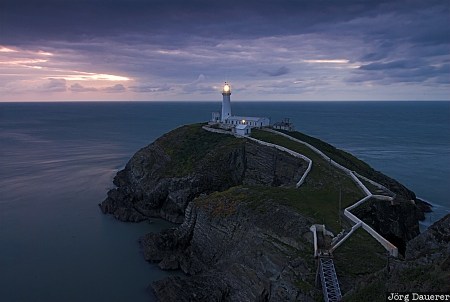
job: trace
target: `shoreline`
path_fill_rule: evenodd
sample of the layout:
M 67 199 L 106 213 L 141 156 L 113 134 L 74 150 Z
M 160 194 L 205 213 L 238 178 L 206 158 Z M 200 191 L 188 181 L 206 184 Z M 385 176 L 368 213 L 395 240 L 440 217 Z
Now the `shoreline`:
M 425 217 L 425 219 L 421 221 L 419 221 L 420 232 L 422 233 L 426 230 L 432 225 L 447 215 L 450 214 L 450 208 L 443 205 L 432 202 L 426 199 L 421 197 L 417 197 L 417 198 L 431 206 L 431 210 L 430 212 L 426 212 L 424 213 Z

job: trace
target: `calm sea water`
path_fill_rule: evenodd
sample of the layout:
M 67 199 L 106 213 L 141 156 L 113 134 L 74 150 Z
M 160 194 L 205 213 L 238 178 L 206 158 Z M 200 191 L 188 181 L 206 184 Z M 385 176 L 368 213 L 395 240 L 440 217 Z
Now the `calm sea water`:
M 155 266 L 146 263 L 140 253 L 137 240 L 142 234 L 168 227 L 168 223 L 160 221 L 138 224 L 122 223 L 102 214 L 96 205 L 103 200 L 115 174 L 138 149 L 148 144 L 161 135 L 179 125 L 208 120 L 211 112 L 220 109 L 220 102 L 198 103 L 187 102 L 167 103 L 0 103 L 0 301 L 152 301 L 145 289 L 149 283 L 166 275 Z M 436 210 L 426 219 L 428 223 L 445 215 L 450 209 L 450 102 L 298 102 L 241 103 L 233 102 L 233 112 L 238 114 L 270 116 L 273 122 L 289 116 L 299 131 L 322 139 L 361 158 L 377 169 L 405 184 L 419 196 L 433 203 Z

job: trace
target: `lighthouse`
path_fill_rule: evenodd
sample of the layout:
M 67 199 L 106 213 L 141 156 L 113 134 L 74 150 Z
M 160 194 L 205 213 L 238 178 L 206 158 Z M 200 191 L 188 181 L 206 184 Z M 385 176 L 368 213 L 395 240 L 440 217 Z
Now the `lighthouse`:
M 238 135 L 249 135 L 252 128 L 258 127 L 256 128 L 268 127 L 270 124 L 270 119 L 266 117 L 242 116 L 236 116 L 231 114 L 231 103 L 230 99 L 231 93 L 231 87 L 229 83 L 225 82 L 222 91 L 223 100 L 222 101 L 222 112 L 212 112 L 211 121 L 210 119 L 209 124 L 214 125 L 222 129 L 230 130 L 234 133 Z
M 231 102 L 230 104 L 231 89 L 230 85 L 226 82 L 225 81 L 222 92 L 223 97 L 222 106 L 221 122 L 224 123 L 225 123 L 228 118 L 231 117 Z

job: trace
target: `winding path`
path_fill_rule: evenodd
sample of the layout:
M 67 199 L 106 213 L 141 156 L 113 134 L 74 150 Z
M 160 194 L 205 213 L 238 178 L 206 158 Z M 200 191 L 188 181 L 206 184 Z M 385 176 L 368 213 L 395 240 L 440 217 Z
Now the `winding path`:
M 318 149 L 310 144 L 281 132 L 270 129 L 263 129 L 266 131 L 280 135 L 299 143 L 303 144 L 308 147 L 327 161 L 337 168 L 341 170 L 352 178 L 352 179 L 362 190 L 366 196 L 354 204 L 344 209 L 344 215 L 354 223 L 352 229 L 342 238 L 339 241 L 335 242 L 330 250 L 332 252 L 344 242 L 357 229 L 361 227 L 365 230 L 381 244 L 389 252 L 391 256 L 398 257 L 398 248 L 386 239 L 364 222 L 353 214 L 350 211 L 362 204 L 371 198 L 381 199 L 382 200 L 391 201 L 395 198 L 395 194 L 381 184 L 362 176 L 355 172 L 341 165 L 333 160 Z M 388 192 L 394 196 L 375 195 L 371 193 L 359 178 L 360 178 L 383 190 Z
M 278 131 L 271 129 L 262 129 L 265 131 L 280 135 L 298 143 L 305 145 L 328 162 L 348 175 L 363 192 L 366 196 L 354 204 L 344 209 L 344 215 L 354 223 L 354 224 L 350 231 L 344 236 L 333 242 L 333 245 L 330 250 L 331 253 L 344 242 L 357 229 L 361 227 L 369 233 L 373 237 L 389 252 L 391 256 L 398 257 L 398 250 L 396 246 L 391 243 L 368 225 L 349 211 L 359 206 L 368 200 L 374 198 L 388 201 L 392 201 L 396 195 L 384 186 L 357 173 L 341 165 L 333 160 L 317 148 L 308 143 Z M 207 131 L 217 133 L 232 135 L 242 138 L 246 138 L 266 146 L 273 147 L 277 149 L 288 153 L 293 156 L 301 158 L 308 162 L 308 168 L 296 185 L 297 188 L 303 184 L 312 167 L 312 160 L 303 155 L 285 147 L 246 136 L 241 136 L 234 134 L 229 131 L 212 128 L 206 126 L 201 127 Z M 362 179 L 379 188 L 394 196 L 376 195 L 372 194 L 368 188 L 364 185 L 360 179 Z

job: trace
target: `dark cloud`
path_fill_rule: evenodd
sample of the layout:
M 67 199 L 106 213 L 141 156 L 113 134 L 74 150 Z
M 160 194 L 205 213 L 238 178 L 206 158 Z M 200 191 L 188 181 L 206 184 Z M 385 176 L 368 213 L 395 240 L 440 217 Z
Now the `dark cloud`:
M 262 91 L 259 85 L 294 94 L 300 91 L 299 85 L 291 85 L 299 77 L 313 87 L 315 82 L 328 83 L 321 91 L 334 91 L 334 85 L 368 82 L 381 85 L 400 83 L 424 83 L 441 87 L 447 84 L 448 69 L 450 41 L 450 3 L 446 0 L 384 0 L 376 1 L 354 0 L 323 0 L 319 1 L 301 0 L 233 0 L 227 1 L 193 0 L 92 0 L 88 1 L 68 0 L 2 0 L 0 4 L 0 44 L 34 51 L 45 50 L 56 54 L 47 62 L 38 65 L 53 70 L 66 70 L 119 75 L 133 79 L 129 88 L 119 84 L 100 91 L 108 92 L 169 93 L 197 92 L 201 94 L 216 93 L 214 86 L 228 79 L 252 88 L 244 91 Z M 74 92 L 95 91 L 74 82 L 67 90 Z M 339 59 L 348 60 L 349 64 L 319 63 Z M 323 76 L 331 76 L 327 81 L 322 81 Z M 279 79 L 287 81 L 280 84 Z
M 365 65 L 361 65 L 359 68 L 362 70 L 379 70 L 400 69 L 410 69 L 419 67 L 421 64 L 417 61 L 397 60 L 398 61 L 384 62 L 378 62 L 372 63 Z
M 38 88 L 40 89 L 38 90 L 45 92 L 64 92 L 67 90 L 66 81 L 67 80 L 61 79 L 56 79 L 51 78 L 47 80 L 49 81 Z
M 118 1 L 93 0 L 89 1 L 62 0 L 45 0 L 41 1 L 25 0 L 4 0 L 2 6 L 2 26 L 6 31 L 5 41 L 9 42 L 26 43 L 45 37 L 50 40 L 83 41 L 100 37 L 116 38 L 129 42 L 143 42 L 166 43 L 169 36 L 173 38 L 170 44 L 187 43 L 195 36 L 204 38 L 214 36 L 220 38 L 252 38 L 321 32 L 332 24 L 345 23 L 358 18 L 378 16 L 386 11 L 395 14 L 397 18 L 412 10 L 427 9 L 440 5 L 446 6 L 443 1 L 413 1 L 409 0 L 397 1 L 363 1 L 359 0 L 297 1 L 286 0 L 268 1 L 249 0 L 212 1 L 207 0 L 185 1 L 180 0 L 164 1 L 160 0 Z M 438 35 L 439 39 L 446 38 Z
M 397 62 L 390 62 L 385 64 L 381 63 L 374 63 L 360 67 L 365 71 L 359 73 L 347 79 L 348 82 L 358 82 L 360 83 L 365 82 L 376 83 L 384 85 L 390 85 L 398 83 L 450 84 L 450 80 L 449 76 L 450 72 L 450 64 L 446 64 L 439 66 L 433 66 L 426 64 L 420 64 L 416 62 L 399 61 Z
M 156 86 L 148 85 L 139 85 L 135 86 L 130 86 L 127 88 L 131 91 L 141 93 L 149 93 L 164 92 L 169 91 L 174 89 L 169 86 L 169 85 Z
M 87 87 L 80 85 L 82 84 L 76 83 L 74 84 L 72 84 L 69 88 L 70 91 L 75 92 L 92 92 L 97 91 L 97 89 L 93 87 Z
M 104 88 L 103 91 L 107 92 L 108 93 L 119 93 L 127 91 L 123 84 L 116 84 L 116 85 Z
M 290 71 L 288 67 L 284 66 L 283 66 L 273 70 L 265 70 L 261 72 L 265 74 L 266 74 L 272 77 L 276 77 L 284 75 L 289 73 Z
M 371 61 L 377 61 L 386 58 L 387 56 L 386 52 L 383 52 L 380 51 L 376 52 L 372 52 L 365 54 L 361 56 L 360 60 L 364 62 Z

